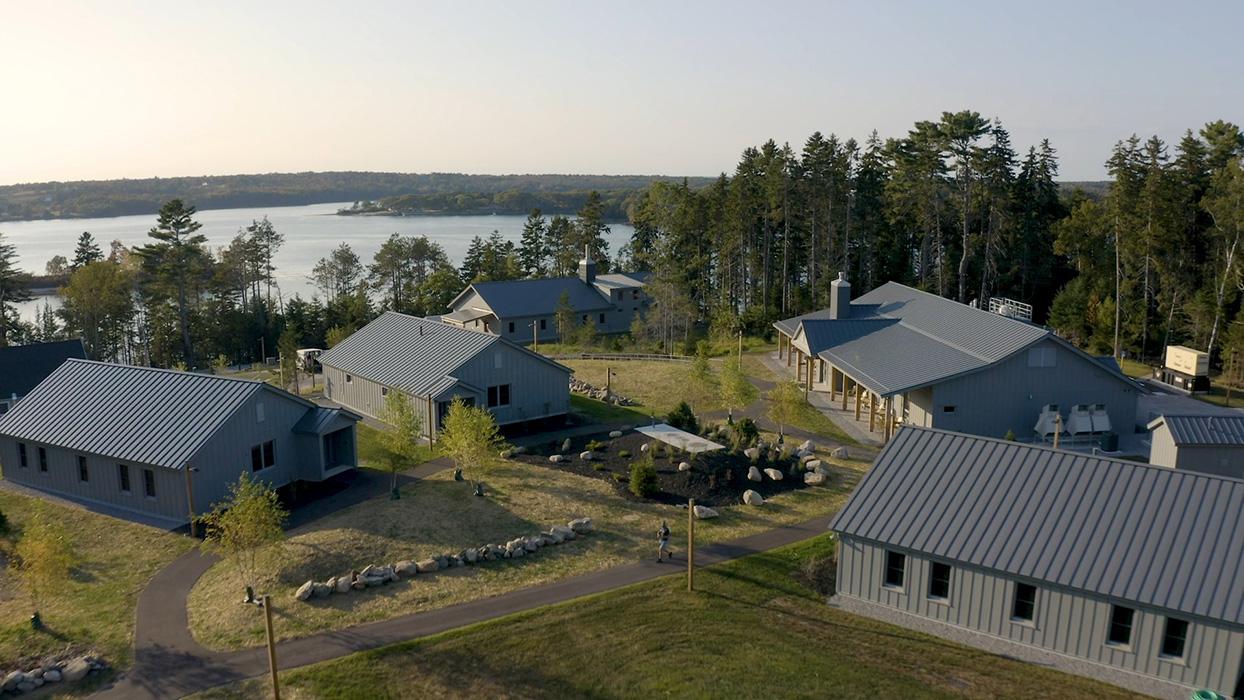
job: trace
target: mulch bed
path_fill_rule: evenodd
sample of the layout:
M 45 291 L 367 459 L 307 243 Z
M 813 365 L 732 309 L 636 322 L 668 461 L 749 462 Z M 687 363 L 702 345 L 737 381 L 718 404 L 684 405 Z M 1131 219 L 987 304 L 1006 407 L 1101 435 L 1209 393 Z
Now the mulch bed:
M 726 449 L 693 456 L 673 452 L 669 446 L 630 430 L 620 438 L 609 438 L 607 433 L 571 438 L 571 449 L 563 452 L 560 440 L 532 447 L 527 453 L 513 456 L 513 460 L 539 467 L 555 469 L 605 481 L 613 485 L 619 494 L 632 501 L 654 501 L 671 504 L 686 504 L 689 498 L 695 498 L 698 505 L 716 506 L 741 504 L 743 492 L 751 488 L 765 497 L 805 487 L 802 469 L 792 475 L 791 470 L 799 466 L 794 458 L 772 460 L 773 455 L 763 454 L 755 464 L 758 469 L 775 468 L 784 474 L 783 480 L 775 481 L 766 476 L 759 483 L 747 479 L 748 469 L 754 464 L 743 454 Z M 631 464 L 642 459 L 641 446 L 647 443 L 653 445 L 658 492 L 648 499 L 638 498 L 628 489 Z M 593 440 L 605 444 L 594 452 L 594 459 L 588 462 L 578 457 Z M 681 461 L 690 462 L 692 470 L 680 473 L 677 468 Z M 562 454 L 567 461 L 553 463 L 547 458 L 554 454 Z

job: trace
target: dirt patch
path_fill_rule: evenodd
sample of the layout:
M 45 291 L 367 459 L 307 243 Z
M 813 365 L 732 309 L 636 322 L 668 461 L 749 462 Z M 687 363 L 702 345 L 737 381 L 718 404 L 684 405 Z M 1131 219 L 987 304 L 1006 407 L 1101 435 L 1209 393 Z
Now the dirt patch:
M 606 433 L 570 438 L 570 450 L 563 450 L 563 442 L 555 441 L 534 446 L 525 454 L 513 456 L 514 460 L 534 466 L 564 471 L 609 482 L 621 496 L 633 501 L 653 501 L 671 504 L 685 504 L 689 498 L 695 498 L 698 504 L 715 507 L 740 504 L 744 490 L 753 489 L 767 499 L 773 495 L 805 488 L 803 470 L 793 456 L 782 457 L 776 449 L 764 449 L 755 462 L 741 452 L 735 453 L 728 449 L 694 455 L 679 451 L 636 432 L 630 432 L 618 438 L 609 438 Z M 631 465 L 643 458 L 641 449 L 646 443 L 653 452 L 657 476 L 657 491 L 651 498 L 643 499 L 632 494 L 628 488 Z M 766 475 L 759 482 L 748 480 L 751 465 L 762 471 L 771 467 L 782 473 L 783 479 L 777 482 Z M 549 462 L 549 456 L 560 453 L 566 460 L 559 463 Z M 591 448 L 593 460 L 581 460 L 579 455 Z M 692 470 L 679 472 L 678 465 L 684 461 L 690 464 Z

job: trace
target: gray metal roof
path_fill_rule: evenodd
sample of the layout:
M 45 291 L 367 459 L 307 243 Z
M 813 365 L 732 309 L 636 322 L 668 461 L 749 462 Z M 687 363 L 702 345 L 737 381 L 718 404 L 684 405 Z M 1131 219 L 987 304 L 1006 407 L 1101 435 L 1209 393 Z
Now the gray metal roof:
M 585 283 L 577 277 L 476 282 L 470 286 L 499 319 L 553 314 L 563 293 L 567 295 L 570 304 L 576 312 L 587 312 L 611 309 L 612 305 L 594 286 Z
M 68 359 L 85 359 L 86 355 L 82 341 L 77 339 L 63 341 L 5 347 L 0 349 L 0 399 L 6 399 L 14 395 L 20 397 L 25 395 Z
M 834 364 L 881 396 L 894 395 L 988 367 L 1046 338 L 1057 338 L 1048 330 L 890 281 L 852 301 L 848 318 L 831 319 L 828 308 L 774 323 L 775 327 L 793 338 L 802 326 L 810 352 Z M 1122 374 L 1098 363 L 1122 381 L 1127 381 Z
M 1179 446 L 1244 446 L 1244 415 L 1163 415 L 1153 420 L 1148 426 L 1152 430 L 1163 424 L 1167 426 L 1175 444 Z
M 180 469 L 227 419 L 257 392 L 268 390 L 304 404 L 312 404 L 260 382 L 201 374 L 72 359 L 65 362 L 0 420 L 0 435 L 130 462 Z
M 1185 614 L 1244 626 L 1244 527 L 1244 481 L 1050 449 L 1039 446 L 906 426 L 889 442 L 830 527 L 843 535 L 1030 580 Z
M 395 312 L 386 312 L 319 357 L 320 364 L 419 396 L 440 393 L 457 381 L 452 375 L 461 366 L 480 352 L 496 343 L 503 343 L 569 372 L 566 368 L 542 356 L 508 342 L 495 335 L 465 329 L 446 323 L 424 319 Z
M 340 420 L 355 421 L 361 420 L 360 416 L 350 411 L 344 409 L 324 406 L 314 406 L 293 426 L 293 432 L 309 434 L 322 434 L 333 431 L 335 425 L 341 425 Z
M 598 289 L 605 290 L 640 288 L 645 287 L 651 276 L 651 272 L 631 272 L 629 273 L 613 273 L 597 275 L 594 280 L 594 284 Z

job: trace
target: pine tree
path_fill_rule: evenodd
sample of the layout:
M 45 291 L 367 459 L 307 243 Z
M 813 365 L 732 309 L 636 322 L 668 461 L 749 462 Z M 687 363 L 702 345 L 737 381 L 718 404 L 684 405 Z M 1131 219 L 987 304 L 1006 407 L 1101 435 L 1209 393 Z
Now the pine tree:
M 202 226 L 193 218 L 197 210 L 178 199 L 173 199 L 162 206 L 157 219 L 157 225 L 149 231 L 148 236 L 157 242 L 138 247 L 133 251 L 142 258 L 144 268 L 156 284 L 156 288 L 162 295 L 172 296 L 177 312 L 182 360 L 188 368 L 196 367 L 191 328 L 191 290 L 197 279 L 210 265 L 210 258 L 203 247 L 207 237 L 196 233 Z
M 28 301 L 32 298 L 27 287 L 28 275 L 16 267 L 18 258 L 14 245 L 5 242 L 4 235 L 0 232 L 0 347 L 7 346 L 14 337 L 14 321 L 17 317 L 16 305 Z
M 532 210 L 523 226 L 519 251 L 519 258 L 521 270 L 525 277 L 542 277 L 546 274 L 549 251 L 547 237 L 548 225 L 539 208 Z
M 93 262 L 102 260 L 104 256 L 100 248 L 91 233 L 84 231 L 79 237 L 76 246 L 73 260 L 70 264 L 70 270 L 75 271 Z

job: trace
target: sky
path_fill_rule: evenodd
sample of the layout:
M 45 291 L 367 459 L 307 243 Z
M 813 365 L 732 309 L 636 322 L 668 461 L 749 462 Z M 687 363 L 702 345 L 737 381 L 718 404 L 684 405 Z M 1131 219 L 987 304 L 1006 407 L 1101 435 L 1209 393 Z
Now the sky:
M 916 120 L 936 120 L 943 111 L 970 109 L 1001 120 L 1019 151 L 1048 137 L 1059 152 L 1062 180 L 1102 179 L 1110 146 L 1133 133 L 1173 140 L 1215 118 L 1244 122 L 1243 2 L 971 1 L 914 2 L 547 2 L 541 1 L 241 2 L 5 0 L 0 12 L 0 184 L 57 180 L 327 170 L 708 175 L 732 171 L 743 148 L 772 139 L 799 147 L 814 130 L 862 140 L 874 129 L 883 137 L 903 136 Z

